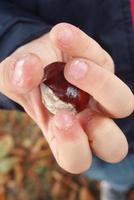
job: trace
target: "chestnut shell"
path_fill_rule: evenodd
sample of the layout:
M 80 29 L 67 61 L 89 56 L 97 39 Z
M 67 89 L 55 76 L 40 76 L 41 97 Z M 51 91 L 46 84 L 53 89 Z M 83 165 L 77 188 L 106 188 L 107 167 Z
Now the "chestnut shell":
M 79 112 L 86 108 L 88 104 L 90 96 L 89 95 L 89 94 L 76 87 L 67 81 L 64 76 L 64 71 L 65 63 L 63 62 L 55 62 L 50 64 L 45 67 L 44 72 L 43 84 L 47 85 L 53 92 L 58 98 L 64 102 L 72 104 L 77 111 L 78 112 Z

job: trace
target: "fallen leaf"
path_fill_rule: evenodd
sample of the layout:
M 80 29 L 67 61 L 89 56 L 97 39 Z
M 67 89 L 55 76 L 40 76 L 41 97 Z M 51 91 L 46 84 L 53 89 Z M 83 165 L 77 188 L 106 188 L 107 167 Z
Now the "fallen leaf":
M 15 164 L 19 161 L 19 158 L 15 157 L 8 157 L 6 158 L 0 159 L 0 173 L 7 173 L 14 168 Z
M 96 200 L 94 198 L 90 192 L 86 187 L 83 187 L 80 189 L 79 200 Z
M 15 181 L 17 186 L 20 187 L 22 186 L 22 183 L 24 175 L 23 169 L 21 165 L 17 164 L 16 164 L 14 168 L 15 177 Z
M 2 185 L 0 188 L 0 200 L 6 200 L 5 191 L 4 187 Z
M 9 154 L 12 149 L 14 146 L 14 142 L 13 138 L 9 135 L 4 135 L 0 136 L 0 158 L 2 158 Z
M 7 183 L 5 182 L 7 182 L 9 177 L 8 176 L 7 174 L 1 173 L 0 174 L 0 185 L 3 185 Z
M 62 186 L 60 182 L 55 182 L 55 184 L 54 184 L 51 192 L 54 197 L 59 197 L 62 189 Z

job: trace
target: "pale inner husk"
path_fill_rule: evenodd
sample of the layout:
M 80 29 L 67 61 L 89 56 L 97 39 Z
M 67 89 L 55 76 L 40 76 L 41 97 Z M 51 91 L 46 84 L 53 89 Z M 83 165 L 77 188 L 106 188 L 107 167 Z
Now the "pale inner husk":
M 76 109 L 74 107 L 71 103 L 67 103 L 59 99 L 53 92 L 50 88 L 43 83 L 40 86 L 41 90 L 42 100 L 43 103 L 46 107 L 51 113 L 55 114 L 59 111 L 64 109 L 65 110 L 71 111 L 71 112 L 75 114 L 76 113 L 77 113 Z

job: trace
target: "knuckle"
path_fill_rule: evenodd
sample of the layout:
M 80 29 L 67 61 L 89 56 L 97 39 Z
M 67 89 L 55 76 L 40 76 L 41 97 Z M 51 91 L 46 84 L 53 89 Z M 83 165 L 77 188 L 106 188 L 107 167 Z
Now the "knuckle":
M 122 101 L 122 104 L 120 104 L 120 116 L 119 114 L 117 118 L 124 118 L 130 116 L 134 111 L 134 96 L 129 88 L 126 93 L 125 97 Z
M 126 105 L 124 110 L 125 112 L 125 117 L 129 116 L 130 115 L 134 112 L 134 95 L 131 95 L 131 99 L 130 97 Z
M 9 59 L 8 57 L 7 59 L 6 59 L 0 63 L 1 67 L 0 65 L 0 72 L 1 76 L 0 81 L 0 88 L 1 92 L 5 92 L 3 91 L 7 89 L 7 85 L 9 77 L 7 76 L 9 76 L 8 69 L 9 68 L 8 65 L 10 64 Z
M 115 72 L 115 69 L 114 62 L 111 56 L 105 51 L 104 50 L 105 55 L 104 56 L 103 65 L 105 68 L 113 73 Z
M 106 75 L 101 74 L 103 75 L 101 76 L 100 77 L 99 81 L 100 79 L 99 84 L 100 85 L 97 84 L 98 87 L 97 88 L 98 93 L 100 93 L 101 94 L 104 90 L 105 92 L 105 90 L 111 81 L 110 77 Z M 101 93 L 101 91 L 102 91 L 102 92 Z
M 109 54 L 109 60 L 108 58 L 109 62 L 108 60 L 110 71 L 114 73 L 115 73 L 115 67 L 114 62 L 111 56 Z

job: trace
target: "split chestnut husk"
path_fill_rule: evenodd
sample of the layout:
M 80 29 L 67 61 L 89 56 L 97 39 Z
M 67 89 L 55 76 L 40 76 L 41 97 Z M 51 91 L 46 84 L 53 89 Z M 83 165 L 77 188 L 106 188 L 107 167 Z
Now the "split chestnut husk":
M 74 113 L 80 112 L 80 111 L 84 110 L 87 106 L 90 98 L 89 94 L 78 88 L 73 85 L 66 80 L 64 76 L 64 71 L 65 63 L 63 62 L 55 62 L 46 66 L 44 70 L 44 77 L 42 82 L 40 86 L 41 90 L 42 100 L 45 106 L 51 113 L 56 114 L 57 112 L 58 111 L 64 109 L 71 111 Z

